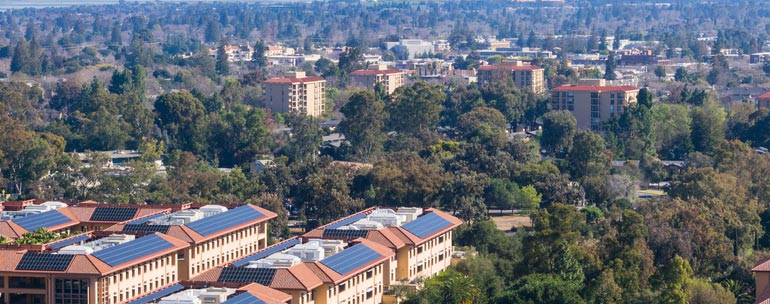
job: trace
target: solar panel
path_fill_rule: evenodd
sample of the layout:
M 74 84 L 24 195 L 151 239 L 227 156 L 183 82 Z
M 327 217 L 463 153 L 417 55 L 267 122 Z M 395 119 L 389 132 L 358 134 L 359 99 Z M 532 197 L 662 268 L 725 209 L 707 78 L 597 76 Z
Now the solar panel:
M 48 246 L 52 249 L 58 249 L 73 244 L 83 241 L 87 240 L 91 237 L 90 236 L 85 234 L 76 237 L 55 242 Z
M 47 228 L 71 222 L 72 220 L 68 217 L 56 210 L 49 211 L 30 215 L 20 218 L 12 220 L 17 224 L 23 228 L 28 231 L 33 231 L 39 228 Z
M 449 221 L 434 213 L 428 213 L 428 214 L 421 216 L 414 220 L 401 226 L 403 228 L 413 234 L 421 238 L 424 238 L 434 233 L 451 225 Z
M 272 281 L 277 269 L 269 268 L 251 268 L 229 267 L 223 268 L 217 281 L 222 282 L 250 283 L 255 282 L 262 285 L 269 286 Z
M 91 255 L 113 267 L 166 249 L 172 247 L 173 245 L 157 235 L 148 235 L 137 239 L 95 252 Z
M 16 270 L 33 270 L 56 271 L 66 271 L 75 255 L 63 254 L 37 253 L 25 253 L 17 265 Z
M 357 244 L 327 258 L 320 261 L 323 264 L 341 275 L 344 275 L 377 259 L 382 257 L 382 255 L 362 244 Z
M 296 238 L 276 244 L 271 247 L 265 249 L 256 253 L 246 257 L 238 260 L 232 263 L 234 266 L 239 267 L 246 265 L 251 261 L 257 260 L 268 256 L 286 249 L 300 243 L 300 239 Z
M 186 224 L 186 226 L 198 233 L 205 236 L 248 222 L 262 218 L 265 215 L 260 212 L 247 205 L 245 205 L 233 209 Z
M 123 228 L 123 232 L 144 233 L 152 233 L 154 232 L 167 233 L 170 227 L 169 225 L 159 225 L 137 224 L 126 224 Z
M 360 213 L 362 214 L 358 214 L 351 217 L 329 225 L 324 228 L 327 229 L 335 229 L 340 227 L 343 226 L 351 224 L 357 221 L 366 217 L 366 214 Z
M 94 211 L 90 219 L 92 221 L 110 221 L 121 222 L 129 220 L 133 218 L 137 212 L 138 208 L 107 207 L 106 207 L 97 207 Z
M 158 214 L 157 214 L 142 218 L 130 221 L 126 224 L 142 224 L 154 219 L 165 216 L 169 215 L 165 213 L 160 213 Z
M 221 303 L 223 304 L 267 304 L 264 301 L 249 293 L 243 293 L 241 294 L 233 297 L 229 299 L 224 302 Z
M 356 230 L 334 229 L 324 229 L 322 238 L 343 239 L 348 239 L 365 238 L 368 234 L 369 230 Z
M 127 303 L 130 304 L 144 304 L 153 301 L 171 294 L 184 289 L 184 286 L 180 284 L 175 284 L 145 296 L 133 301 Z

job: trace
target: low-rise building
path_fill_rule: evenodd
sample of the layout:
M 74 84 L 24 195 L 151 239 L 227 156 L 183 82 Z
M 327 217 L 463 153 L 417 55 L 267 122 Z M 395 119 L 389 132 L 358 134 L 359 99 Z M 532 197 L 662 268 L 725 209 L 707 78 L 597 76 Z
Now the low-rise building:
M 760 108 L 770 109 L 770 92 L 768 92 L 757 96 L 756 100 L 757 102 L 757 107 Z
M 570 112 L 575 116 L 577 123 L 577 129 L 582 130 L 586 130 L 601 131 L 602 123 L 612 118 L 621 116 L 631 104 L 636 102 L 639 89 L 633 86 L 616 86 L 606 85 L 604 80 L 598 79 L 596 80 L 581 80 L 578 85 L 566 85 L 560 86 L 551 90 L 551 97 L 550 101 L 552 110 L 566 110 Z
M 750 54 L 750 61 L 749 59 L 750 64 L 758 64 L 763 63 L 770 62 L 770 52 L 764 52 L 760 53 L 756 53 Z
M 306 76 L 305 72 L 290 72 L 283 78 L 275 78 L 267 80 L 263 83 L 266 93 L 265 105 L 276 113 L 283 113 L 292 112 L 317 117 L 322 115 L 325 110 L 325 85 L 326 81 L 323 78 L 315 76 Z
M 532 65 L 526 65 L 519 61 L 511 63 L 506 63 L 499 65 L 488 65 L 482 66 L 477 69 L 477 75 L 479 83 L 483 84 L 492 82 L 501 79 L 510 78 L 519 89 L 528 89 L 535 93 L 545 93 L 545 88 L 544 69 L 540 67 Z
M 352 86 L 368 89 L 374 89 L 377 84 L 380 84 L 387 93 L 391 94 L 398 88 L 404 86 L 405 82 L 405 72 L 395 69 L 389 69 L 383 65 L 378 65 L 376 69 L 362 70 L 357 70 L 350 73 L 351 77 Z

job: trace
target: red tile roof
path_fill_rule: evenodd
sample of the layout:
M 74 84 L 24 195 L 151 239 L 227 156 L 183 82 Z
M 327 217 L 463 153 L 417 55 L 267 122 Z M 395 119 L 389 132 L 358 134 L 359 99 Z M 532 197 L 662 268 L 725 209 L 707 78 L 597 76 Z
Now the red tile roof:
M 309 77 L 299 78 L 275 78 L 264 81 L 264 83 L 284 83 L 288 84 L 293 83 L 302 83 L 313 82 L 324 81 L 324 79 L 320 77 L 314 76 L 307 76 Z
M 384 75 L 391 74 L 404 73 L 403 71 L 396 69 L 388 69 L 386 70 L 357 70 L 350 73 L 350 75 Z
M 582 91 L 596 92 L 607 91 L 636 91 L 640 89 L 633 86 L 581 86 L 563 85 L 558 87 L 551 90 L 552 92 Z
M 288 302 L 292 299 L 292 296 L 283 292 L 256 283 L 252 283 L 237 289 L 240 291 L 247 292 L 256 297 L 264 301 L 268 304 L 284 304 Z
M 757 99 L 770 99 L 770 92 L 768 92 L 763 94 L 762 94 L 758 96 L 757 95 Z
M 770 271 L 770 257 L 767 257 L 757 262 L 753 268 L 750 270 L 755 272 L 760 271 Z
M 502 70 L 506 69 L 512 71 L 524 70 L 528 70 L 530 71 L 535 70 L 542 69 L 541 67 L 533 65 L 516 66 L 514 65 L 483 65 L 485 66 L 481 66 L 476 70 L 481 71 Z

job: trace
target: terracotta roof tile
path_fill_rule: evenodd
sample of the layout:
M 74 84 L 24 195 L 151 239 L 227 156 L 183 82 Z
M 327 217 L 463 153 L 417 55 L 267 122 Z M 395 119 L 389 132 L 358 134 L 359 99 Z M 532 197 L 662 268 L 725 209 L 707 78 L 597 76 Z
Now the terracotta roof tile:
M 218 279 L 222 271 L 223 267 L 219 266 L 213 268 L 198 275 L 189 280 L 195 282 L 217 282 Z
M 324 79 L 320 77 L 314 76 L 307 76 L 309 77 L 299 78 L 275 78 L 264 81 L 264 83 L 300 83 L 313 82 L 324 81 Z
M 612 91 L 636 91 L 640 89 L 633 86 L 581 86 L 563 85 L 553 89 L 552 88 L 552 92 L 571 91 L 580 91 L 599 92 L 603 91 L 607 92 Z
M 16 268 L 19 262 L 26 251 L 22 250 L 19 251 L 15 250 L 2 250 L 0 253 L 0 271 L 15 271 Z
M 752 267 L 751 271 L 770 271 L 770 257 L 767 257 L 757 262 L 753 268 Z
M 398 249 L 403 247 L 407 244 L 391 231 L 391 230 L 383 228 L 383 229 L 372 231 L 367 235 L 367 239 L 393 249 Z
M 321 279 L 303 263 L 301 263 L 288 268 L 282 269 L 278 269 L 270 285 L 271 288 L 281 289 L 304 290 L 309 291 L 323 284 Z
M 380 75 L 395 74 L 404 73 L 403 71 L 396 69 L 387 69 L 385 70 L 357 70 L 350 73 L 350 75 Z
M 526 70 L 535 70 L 542 69 L 541 67 L 532 65 L 517 66 L 513 65 L 483 65 L 485 66 L 480 66 L 477 70 L 481 71 L 500 70 L 506 69 L 511 71 Z
M 6 237 L 6 238 L 11 240 L 19 238 L 23 233 L 28 232 L 16 224 L 10 221 L 2 221 L 0 224 L 0 236 Z
M 97 207 L 67 207 L 75 217 L 77 220 L 82 222 L 89 221 L 92 215 L 96 208 Z
M 87 274 L 92 274 L 99 275 L 104 272 L 109 270 L 103 267 L 97 267 L 91 259 L 89 259 L 89 255 L 75 255 L 69 267 L 66 272 L 68 273 Z M 105 264 L 104 266 L 109 267 Z M 97 258 L 93 260 L 98 260 Z
M 264 301 L 268 304 L 284 304 L 292 299 L 292 296 L 283 292 L 256 283 L 252 283 L 242 287 L 237 290 L 247 292 Z
M 140 208 L 132 220 L 149 216 L 161 213 L 168 213 L 172 210 L 168 208 L 161 209 L 153 208 Z
M 762 94 L 757 97 L 757 99 L 770 99 L 770 92 L 769 92 Z

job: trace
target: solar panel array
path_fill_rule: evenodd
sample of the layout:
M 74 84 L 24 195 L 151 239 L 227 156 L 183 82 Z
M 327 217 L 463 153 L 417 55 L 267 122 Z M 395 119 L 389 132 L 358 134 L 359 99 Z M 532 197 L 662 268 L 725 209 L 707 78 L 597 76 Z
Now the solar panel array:
M 323 238 L 342 239 L 348 239 L 365 238 L 368 234 L 369 230 L 356 230 L 334 229 L 325 229 L 323 232 Z
M 362 214 L 357 214 L 349 218 L 340 221 L 329 225 L 324 228 L 326 229 L 334 229 L 351 224 L 366 217 L 366 214 L 360 213 Z
M 128 222 L 127 224 L 142 224 L 154 219 L 165 216 L 169 215 L 165 213 L 160 213 L 158 214 L 157 214 L 134 220 Z
M 130 304 L 145 304 L 152 301 L 156 300 L 171 294 L 184 289 L 185 287 L 180 284 L 175 284 L 145 296 L 133 301 L 127 303 Z
M 74 255 L 64 254 L 36 253 L 25 253 L 17 265 L 16 270 L 30 270 L 53 271 L 64 271 L 68 268 L 74 257 Z
M 428 214 L 421 216 L 414 220 L 401 226 L 402 228 L 419 237 L 420 238 L 424 238 L 434 233 L 451 225 L 449 221 L 434 213 L 428 213 Z
M 265 215 L 258 211 L 247 205 L 245 205 L 233 209 L 186 224 L 186 226 L 203 236 L 205 236 L 248 222 L 260 219 L 265 216 Z
M 110 221 L 121 222 L 126 221 L 131 219 L 137 214 L 138 208 L 107 207 L 106 207 L 97 207 L 94 211 L 90 219 L 92 221 Z
M 149 235 L 105 249 L 93 253 L 92 255 L 100 260 L 113 267 L 169 248 L 174 245 L 157 235 L 153 235 Z
M 52 249 L 58 249 L 73 244 L 83 241 L 87 240 L 91 237 L 90 236 L 85 234 L 76 237 L 55 242 L 48 246 Z
M 277 270 L 272 268 L 252 268 L 230 267 L 223 268 L 217 281 L 220 282 L 226 282 L 249 283 L 255 282 L 262 285 L 268 286 L 270 285 Z
M 72 220 L 68 217 L 56 210 L 49 211 L 30 215 L 20 218 L 12 220 L 17 224 L 23 228 L 28 231 L 33 231 L 39 228 L 47 228 L 71 222 Z
M 264 301 L 249 293 L 243 293 L 241 294 L 233 297 L 229 299 L 224 302 L 221 303 L 223 304 L 267 304 Z
M 251 255 L 236 261 L 232 263 L 234 266 L 239 267 L 246 265 L 251 261 L 258 260 L 284 250 L 293 246 L 300 243 L 300 239 L 296 238 L 291 240 L 280 243 Z
M 123 232 L 144 233 L 152 233 L 154 232 L 167 233 L 170 227 L 169 225 L 159 225 L 137 224 L 126 224 L 123 228 Z
M 382 257 L 382 255 L 368 247 L 362 244 L 357 244 L 320 261 L 323 264 L 341 275 L 345 275 L 350 272 L 367 264 L 377 259 Z

